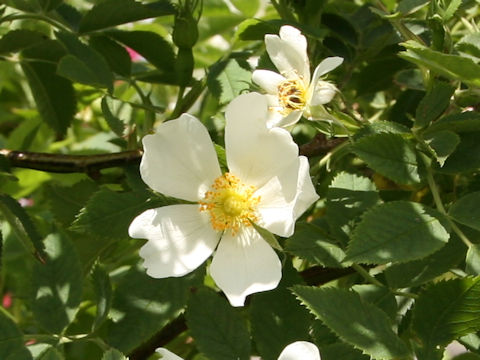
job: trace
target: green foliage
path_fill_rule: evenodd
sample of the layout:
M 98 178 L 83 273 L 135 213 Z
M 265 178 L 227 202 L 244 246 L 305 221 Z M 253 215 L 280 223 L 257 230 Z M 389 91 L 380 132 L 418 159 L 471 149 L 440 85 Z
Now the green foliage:
M 45 258 L 45 251 L 43 242 L 39 233 L 31 219 L 25 210 L 21 207 L 19 203 L 9 196 L 5 194 L 0 194 L 0 210 L 3 217 L 10 225 L 18 239 L 22 242 L 26 249 L 27 249 L 38 258 L 43 261 Z
M 52 233 L 45 240 L 46 252 L 47 256 L 45 260 L 45 264 L 35 263 L 32 269 L 31 280 L 31 307 L 36 319 L 43 328 L 52 333 L 59 334 L 72 322 L 78 310 L 82 295 L 82 275 L 80 263 L 74 247 L 70 241 L 65 235 L 58 233 Z
M 413 144 L 398 134 L 382 133 L 364 137 L 357 141 L 352 147 L 353 152 L 368 164 L 372 169 L 394 181 L 403 184 L 413 184 L 421 182 L 416 153 Z
M 145 274 L 144 269 L 131 268 L 125 275 L 114 291 L 112 306 L 112 321 L 107 323 L 108 329 L 107 342 L 121 351 L 128 353 L 148 339 L 156 332 L 163 328 L 166 324 L 181 313 L 186 305 L 190 289 L 200 285 L 201 277 L 201 270 L 180 279 L 154 279 Z
M 480 269 L 480 141 L 480 46 L 478 2 L 471 0 L 293 1 L 225 0 L 3 0 L 0 9 L 0 221 L 0 360 L 88 360 L 158 359 L 154 349 L 163 346 L 185 359 L 276 359 L 287 344 L 301 340 L 317 344 L 323 360 L 404 359 L 449 359 L 445 347 L 456 339 L 471 351 L 452 359 L 477 359 L 480 354 L 478 288 Z M 299 154 L 307 156 L 312 183 L 319 199 L 296 219 L 293 235 L 285 238 L 272 234 L 262 222 L 250 222 L 279 257 L 283 278 L 274 289 L 249 295 L 244 307 L 233 308 L 215 285 L 209 271 L 210 259 L 187 275 L 156 279 L 147 274 L 139 250 L 146 240 L 128 238 L 128 228 L 133 219 L 146 210 L 185 202 L 150 190 L 139 171 L 143 137 L 186 112 L 198 118 L 208 129 L 223 173 L 229 171 L 224 139 L 225 110 L 233 99 L 246 92 L 266 92 L 252 80 L 253 70 L 262 69 L 277 72 L 289 79 L 300 71 L 287 72 L 288 63 L 297 61 L 296 44 L 285 50 L 289 61 L 281 63 L 275 46 L 266 47 L 265 35 L 277 35 L 284 24 L 295 27 L 305 36 L 311 75 L 326 57 L 342 56 L 343 64 L 321 76 L 323 88 L 335 94 L 329 102 L 316 106 L 321 118 L 311 122 L 307 110 L 295 125 L 267 130 L 298 145 Z M 270 76 L 269 114 L 274 113 L 288 96 L 291 108 L 317 94 L 294 87 L 287 92 L 282 78 Z M 163 246 L 162 232 L 175 232 L 174 244 L 182 230 L 174 221 L 167 225 L 150 224 L 159 231 L 148 245 Z M 164 261 L 171 252 L 163 248 L 144 264 Z M 281 183 L 282 191 L 304 181 L 293 171 L 288 183 Z M 286 213 L 283 202 L 270 212 Z M 195 151 L 195 140 L 182 151 Z M 155 175 L 169 178 L 167 169 Z M 283 89 L 283 99 L 274 94 Z M 279 152 L 276 161 L 285 161 Z
M 347 261 L 383 264 L 390 262 L 401 262 L 423 258 L 441 248 L 449 240 L 449 235 L 438 219 L 430 215 L 431 211 L 417 203 L 400 201 L 379 205 L 366 212 L 354 233 L 347 252 Z
M 426 353 L 435 348 L 435 345 L 444 345 L 456 338 L 479 330 L 480 326 L 480 307 L 478 301 L 479 284 L 480 278 L 468 278 L 445 281 L 432 285 L 424 291 L 416 302 L 413 312 L 413 329 L 421 339 Z M 435 317 L 431 316 L 435 313 Z
M 250 350 L 250 340 L 245 319 L 241 317 L 239 310 L 234 308 L 223 298 L 210 289 L 200 288 L 191 296 L 188 305 L 186 315 L 187 323 L 200 351 L 210 359 L 214 360 L 229 359 L 236 359 L 245 360 L 249 358 Z
M 291 265 L 287 265 L 284 272 L 282 280 L 277 289 L 269 292 L 259 294 L 253 298 L 249 309 L 250 321 L 252 328 L 252 334 L 255 340 L 256 346 L 263 359 L 276 359 L 285 346 L 295 341 L 302 340 L 309 340 L 309 324 L 311 317 L 306 309 L 300 305 L 288 288 L 295 284 L 303 282 Z
M 0 333 L 0 356 L 5 359 L 14 360 L 14 359 L 23 360 L 31 360 L 32 358 L 30 354 L 26 348 L 23 339 L 23 335 L 14 322 L 8 317 L 4 314 L 0 312 L 0 327 L 2 330 Z
M 107 188 L 103 188 L 94 194 L 88 201 L 85 207 L 81 210 L 72 226 L 73 230 L 107 238 L 126 238 L 128 226 L 135 216 L 139 215 L 142 211 L 167 204 L 166 199 L 162 197 L 155 197 L 151 194 L 145 191 L 120 193 L 112 191 Z
M 373 359 L 389 359 L 408 355 L 408 348 L 392 330 L 390 321 L 385 313 L 373 304 L 364 301 L 354 292 L 330 287 L 318 288 L 295 286 L 294 291 L 300 300 L 323 322 L 343 340 L 361 350 Z
M 454 202 L 449 210 L 449 215 L 457 221 L 461 223 L 476 229 L 476 230 L 480 230 L 480 210 L 478 206 L 480 198 L 480 192 L 473 192 Z

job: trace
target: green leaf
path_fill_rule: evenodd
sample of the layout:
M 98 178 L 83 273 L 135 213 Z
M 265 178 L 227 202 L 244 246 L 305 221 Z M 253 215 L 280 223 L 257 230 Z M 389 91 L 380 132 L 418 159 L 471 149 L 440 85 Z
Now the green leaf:
M 38 322 L 47 330 L 55 334 L 59 334 L 74 318 L 81 300 L 82 294 L 82 282 L 83 278 L 80 262 L 74 246 L 66 236 L 59 233 L 52 233 L 45 239 L 45 243 L 47 256 L 45 264 L 35 263 L 32 269 L 31 280 L 31 307 Z
M 247 19 L 238 25 L 237 30 L 237 35 L 239 39 L 248 41 L 251 40 L 258 40 L 263 41 L 266 34 L 278 34 L 279 30 L 281 26 L 286 24 L 285 21 L 276 19 L 267 21 L 256 19 Z
M 254 17 L 254 16 L 257 12 L 260 6 L 260 1 L 258 0 L 251 0 L 247 1 L 243 0 L 232 0 L 232 4 L 239 10 L 247 17 Z
M 434 279 L 460 264 L 465 258 L 465 248 L 464 244 L 452 235 L 447 244 L 439 250 L 423 259 L 390 265 L 385 271 L 385 276 L 390 287 L 395 288 L 405 288 L 418 286 Z
M 452 205 L 449 210 L 449 215 L 455 219 L 458 222 L 473 228 L 480 231 L 480 210 L 479 206 L 480 196 L 480 192 L 473 192 L 461 198 L 454 203 Z
M 56 220 L 66 227 L 70 226 L 75 219 L 75 217 L 82 208 L 93 193 L 98 190 L 98 185 L 94 182 L 90 180 L 83 180 L 71 186 L 62 186 L 55 184 L 48 185 L 45 189 L 49 204 L 49 206 Z
M 37 257 L 40 261 L 44 261 L 46 256 L 45 252 L 45 248 L 40 235 L 30 217 L 17 201 L 8 195 L 4 194 L 0 194 L 0 211 L 4 218 L 10 225 L 17 238 L 22 242 L 26 249 Z
M 118 74 L 125 76 L 129 76 L 131 72 L 132 61 L 129 54 L 125 48 L 117 43 L 106 36 L 92 36 L 89 40 L 89 44 L 99 53 L 103 56 L 112 70 Z
M 242 59 L 228 59 L 228 60 L 220 62 L 212 66 L 207 78 L 207 85 L 213 96 L 218 97 L 220 104 L 226 104 L 245 91 L 249 89 L 251 80 L 251 74 L 250 67 L 246 61 Z
M 375 185 L 370 179 L 341 171 L 333 180 L 329 187 L 327 194 L 326 219 L 330 227 L 332 234 L 345 245 L 346 245 L 353 230 L 360 220 L 360 216 L 368 209 L 381 202 Z
M 64 360 L 64 358 L 62 354 L 55 348 L 54 347 L 50 347 L 45 351 L 41 353 L 41 355 L 35 360 Z
M 94 322 L 92 326 L 92 332 L 99 328 L 101 324 L 105 321 L 109 313 L 111 305 L 112 299 L 112 289 L 109 276 L 104 267 L 98 263 L 96 263 L 93 268 L 91 272 L 91 278 L 96 296 L 96 302 L 97 306 L 96 315 Z
M 351 146 L 352 151 L 368 164 L 370 168 L 384 176 L 400 184 L 415 184 L 421 181 L 418 169 L 416 154 L 413 144 L 400 135 L 396 134 L 383 133 L 361 138 Z
M 332 287 L 317 288 L 302 286 L 296 286 L 292 289 L 301 302 L 344 341 L 361 350 L 366 354 L 370 355 L 372 359 L 384 359 L 401 358 L 407 356 L 409 352 L 406 346 L 392 330 L 390 321 L 386 314 L 375 306 L 360 299 L 358 293 Z
M 446 54 L 432 50 L 422 45 L 415 41 L 411 40 L 402 44 L 407 50 L 399 53 L 399 56 L 409 61 L 418 65 L 424 66 L 444 76 L 453 80 L 460 80 L 471 86 L 480 87 L 480 65 L 476 64 L 472 59 L 456 55 Z
M 29 84 L 39 113 L 43 120 L 54 130 L 61 135 L 65 134 L 67 129 L 72 121 L 76 110 L 76 103 L 75 94 L 72 83 L 68 80 L 56 74 L 56 66 L 47 62 L 33 61 L 30 62 L 22 61 L 21 66 Z
M 14 322 L 2 312 L 0 312 L 0 358 L 7 360 L 31 360 L 32 358 L 29 352 L 25 347 L 24 342 L 23 335 Z
M 346 261 L 382 264 L 390 262 L 404 262 L 422 258 L 434 252 L 444 246 L 449 239 L 449 235 L 438 219 L 432 216 L 428 208 L 418 203 L 402 201 L 397 201 L 379 205 L 366 212 L 353 234 L 347 253 Z
M 254 228 L 269 245 L 273 248 L 281 251 L 282 249 L 281 245 L 278 242 L 274 234 L 273 234 L 269 231 L 253 223 L 251 223 Z
M 375 285 L 371 284 L 357 284 L 352 286 L 352 290 L 359 294 L 363 302 L 369 303 L 376 306 L 385 312 L 390 318 L 392 322 L 396 320 L 398 309 L 397 303 L 395 297 L 388 288 Z
M 149 31 L 122 31 L 116 30 L 107 32 L 106 34 L 113 39 L 134 50 L 141 55 L 160 71 L 166 73 L 175 71 L 175 56 L 171 45 L 166 40 L 156 33 Z
M 128 360 L 122 353 L 115 349 L 110 349 L 104 353 L 102 359 L 100 360 Z
M 466 266 L 466 270 L 465 268 L 466 273 L 473 275 L 480 275 L 480 244 L 472 244 L 474 245 L 470 246 L 467 252 L 466 259 L 465 258 Z
M 180 314 L 185 306 L 191 289 L 200 286 L 203 280 L 204 272 L 203 268 L 181 278 L 154 279 L 148 276 L 144 269 L 132 268 L 125 275 L 115 290 L 111 314 L 114 322 L 109 322 L 107 339 L 109 344 L 123 352 L 128 353 L 141 344 L 151 338 L 154 333 L 159 331 L 169 322 Z
M 7 54 L 20 51 L 31 46 L 33 46 L 46 40 L 47 38 L 43 33 L 31 30 L 20 29 L 18 30 L 13 30 L 7 33 L 0 38 L 0 54 Z
M 423 7 L 429 3 L 429 1 L 423 0 L 402 0 L 398 2 L 397 11 L 401 12 L 404 16 L 405 15 L 411 14 L 419 10 Z
M 56 8 L 61 4 L 62 4 L 63 0 L 38 0 L 39 3 L 43 10 L 47 11 L 47 12 Z
M 359 350 L 358 350 L 351 346 L 347 344 L 338 342 L 340 343 L 336 343 L 326 346 L 322 346 L 321 351 L 321 359 L 324 360 L 368 360 L 371 358 L 361 353 Z
M 464 335 L 480 330 L 480 302 L 478 301 L 480 294 L 480 277 L 449 280 L 436 283 L 420 294 L 413 309 L 413 329 L 423 341 L 424 348 L 429 349 L 434 349 L 436 345 L 445 345 L 454 340 Z
M 114 133 L 120 137 L 122 137 L 124 132 L 125 124 L 117 117 L 111 112 L 109 102 L 109 98 L 106 96 L 102 98 L 101 105 L 102 112 L 104 116 L 107 123 Z
M 144 4 L 133 0 L 108 0 L 100 3 L 93 7 L 90 11 L 85 14 L 80 23 L 80 32 L 85 33 L 112 27 L 122 24 L 149 18 L 175 14 L 175 9 L 169 1 L 165 0 L 152 2 L 148 4 Z
M 436 169 L 436 170 L 443 173 L 451 174 L 455 174 L 463 172 L 468 172 L 477 170 L 480 166 L 480 143 L 478 139 L 480 132 L 464 133 L 460 137 L 460 141 L 455 150 L 446 160 L 442 168 Z
M 293 255 L 297 256 L 302 259 L 306 260 L 313 264 L 321 265 L 327 267 L 342 267 L 341 263 L 345 255 L 344 251 L 336 244 L 331 241 L 321 229 L 314 225 L 309 223 L 296 223 L 295 233 L 285 242 L 285 250 Z
M 246 360 L 250 358 L 250 337 L 247 328 L 246 321 L 240 316 L 239 309 L 231 306 L 226 299 L 221 296 L 210 289 L 203 287 L 192 294 L 188 303 L 186 314 L 187 324 L 199 350 L 211 360 L 236 359 L 241 360 Z
M 113 75 L 105 59 L 95 50 L 91 47 L 83 43 L 75 35 L 65 32 L 57 32 L 56 35 L 68 51 L 69 55 L 64 56 L 60 61 L 57 67 L 57 73 L 73 81 L 97 87 L 105 87 L 111 91 L 113 88 Z
M 480 34 L 478 33 L 473 33 L 465 36 L 457 43 L 455 47 L 459 52 L 467 54 L 477 58 L 480 58 Z
M 148 209 L 163 206 L 167 204 L 166 199 L 161 197 L 149 197 L 153 194 L 145 191 L 118 193 L 107 188 L 103 188 L 92 196 L 85 206 L 81 211 L 72 225 L 72 230 L 91 234 L 107 238 L 119 239 L 128 237 L 128 227 L 133 219 L 142 212 Z
M 462 3 L 462 0 L 451 0 L 447 8 L 442 15 L 442 17 L 444 21 L 448 21 L 455 13 L 458 9 Z
M 425 141 L 428 145 L 430 149 L 435 155 L 435 157 L 440 166 L 443 166 L 448 157 L 454 152 L 457 146 L 460 142 L 460 137 L 455 133 L 451 131 L 444 130 L 433 133 L 430 133 L 425 136 Z
M 417 107 L 415 121 L 415 126 L 420 127 L 426 126 L 440 116 L 450 104 L 450 100 L 455 90 L 455 87 L 443 81 L 436 81 Z
M 279 353 L 289 344 L 298 340 L 309 340 L 310 323 L 312 319 L 307 310 L 299 303 L 288 289 L 290 286 L 303 283 L 301 278 L 289 261 L 283 269 L 282 279 L 277 288 L 271 291 L 258 293 L 253 296 L 249 308 L 249 315 L 252 331 L 252 336 L 255 341 L 259 354 L 265 360 L 277 360 Z

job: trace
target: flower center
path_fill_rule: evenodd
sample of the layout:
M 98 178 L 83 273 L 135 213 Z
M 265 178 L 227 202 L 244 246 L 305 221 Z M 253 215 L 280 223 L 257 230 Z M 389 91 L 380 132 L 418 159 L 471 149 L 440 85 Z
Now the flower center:
M 230 229 L 232 235 L 236 235 L 241 226 L 251 226 L 251 222 L 257 222 L 258 218 L 256 210 L 261 197 L 254 197 L 253 195 L 256 190 L 255 186 L 249 186 L 243 183 L 235 176 L 229 173 L 226 173 L 215 180 L 210 191 L 207 191 L 202 201 L 200 201 L 200 211 L 208 211 L 210 214 L 210 219 L 212 226 L 215 230 L 222 231 Z
M 306 101 L 306 93 L 303 82 L 299 79 L 295 79 L 293 80 L 286 80 L 278 85 L 278 93 L 280 105 L 283 107 L 283 112 L 287 114 L 295 110 L 301 110 L 305 107 Z

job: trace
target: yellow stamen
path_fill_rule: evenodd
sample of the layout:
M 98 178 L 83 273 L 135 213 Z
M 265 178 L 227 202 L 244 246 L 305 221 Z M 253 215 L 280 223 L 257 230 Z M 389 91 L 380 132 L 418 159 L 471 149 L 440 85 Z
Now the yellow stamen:
M 306 90 L 303 83 L 300 79 L 295 79 L 293 80 L 286 80 L 278 85 L 278 95 L 280 104 L 283 109 L 284 116 L 292 111 L 297 110 L 303 110 L 306 104 Z
M 212 226 L 215 230 L 222 231 L 230 229 L 233 236 L 237 234 L 241 226 L 251 226 L 251 222 L 257 222 L 258 218 L 256 210 L 261 196 L 255 197 L 253 195 L 256 190 L 255 186 L 249 186 L 243 183 L 235 176 L 229 173 L 226 173 L 215 180 L 210 191 L 207 191 L 202 201 L 200 201 L 200 211 L 208 211 L 210 214 L 210 219 Z

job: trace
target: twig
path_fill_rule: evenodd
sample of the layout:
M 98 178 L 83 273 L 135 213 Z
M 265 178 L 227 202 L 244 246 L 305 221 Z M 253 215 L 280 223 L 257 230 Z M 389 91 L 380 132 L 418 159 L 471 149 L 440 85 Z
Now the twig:
M 319 133 L 308 143 L 304 144 L 299 147 L 299 151 L 300 155 L 303 155 L 307 157 L 312 157 L 326 154 L 347 140 L 344 138 L 338 138 L 328 139 L 325 134 Z
M 57 173 L 68 173 L 83 172 L 89 174 L 93 174 L 102 169 L 127 165 L 139 162 L 143 152 L 140 150 L 126 151 L 122 152 L 93 155 L 71 155 L 43 153 L 20 151 L 15 151 L 4 149 L 0 149 L 0 155 L 2 155 L 8 160 L 10 167 L 17 167 Z

